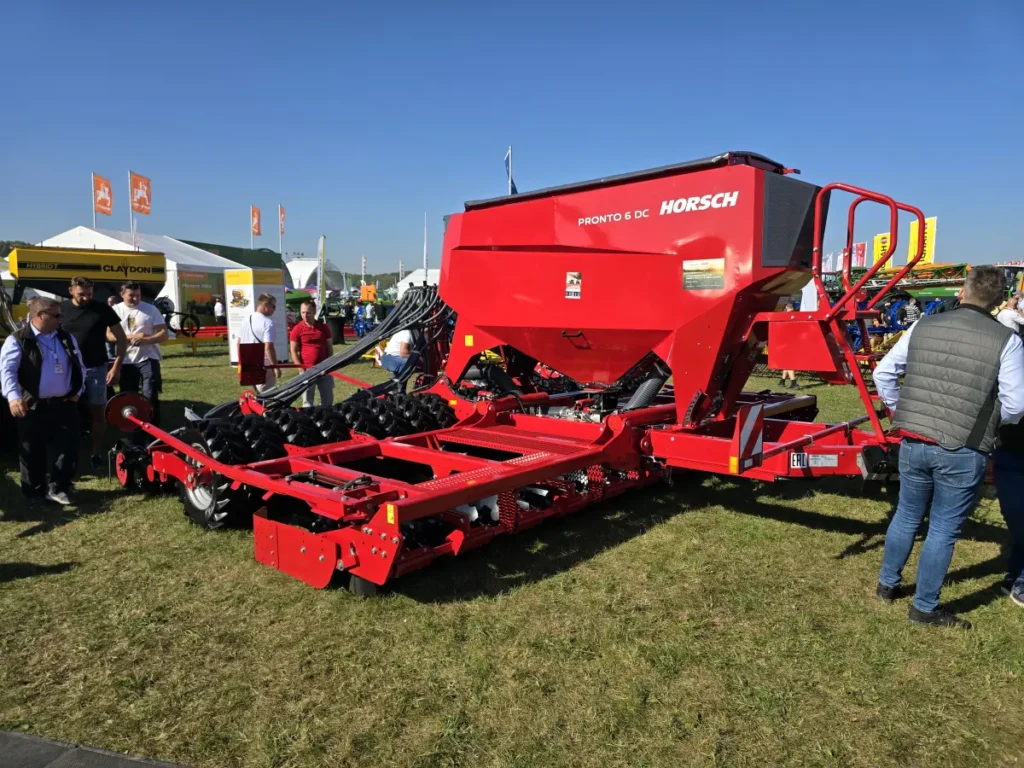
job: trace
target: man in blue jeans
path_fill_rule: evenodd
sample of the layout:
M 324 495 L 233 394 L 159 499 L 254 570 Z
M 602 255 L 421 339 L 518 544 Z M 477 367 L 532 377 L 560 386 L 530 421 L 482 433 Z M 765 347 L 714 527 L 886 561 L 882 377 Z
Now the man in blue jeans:
M 1011 545 L 1006 577 L 1000 587 L 1016 605 L 1024 607 L 1024 424 L 1006 424 L 1000 428 L 1000 444 L 994 455 L 994 465 L 995 485 L 1001 511 L 1011 536 Z
M 902 572 L 912 550 L 916 534 L 926 514 L 929 518 L 928 532 L 919 557 L 916 594 L 909 610 L 909 619 L 916 623 L 947 627 L 970 627 L 969 622 L 939 608 L 940 591 L 963 523 L 973 507 L 1000 424 L 1016 424 L 1024 414 L 1024 349 L 1020 338 L 990 315 L 1006 294 L 1003 269 L 983 265 L 969 271 L 957 310 L 923 317 L 907 330 L 874 371 L 874 380 L 881 399 L 893 413 L 891 426 L 903 438 L 899 454 L 900 490 L 898 506 L 887 532 L 877 596 L 890 602 L 901 597 Z

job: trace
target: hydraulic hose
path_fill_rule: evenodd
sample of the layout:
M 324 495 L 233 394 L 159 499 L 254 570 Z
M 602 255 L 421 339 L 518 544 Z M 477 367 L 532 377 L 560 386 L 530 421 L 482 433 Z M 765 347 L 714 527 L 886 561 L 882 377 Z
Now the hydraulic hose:
M 258 395 L 256 399 L 261 403 L 270 407 L 287 405 L 300 396 L 313 384 L 322 378 L 360 358 L 382 340 L 401 330 L 420 327 L 428 327 L 432 320 L 445 315 L 448 309 L 439 296 L 436 286 L 424 286 L 409 289 L 384 321 L 354 345 L 274 388 Z M 239 405 L 232 401 L 215 407 L 206 414 L 207 418 L 229 415 Z

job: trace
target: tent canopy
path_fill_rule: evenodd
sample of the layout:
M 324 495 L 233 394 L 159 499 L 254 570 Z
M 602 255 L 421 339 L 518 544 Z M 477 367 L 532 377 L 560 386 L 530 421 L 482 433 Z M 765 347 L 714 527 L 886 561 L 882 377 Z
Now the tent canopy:
M 43 241 L 40 245 L 57 247 L 92 248 L 114 250 L 137 250 L 163 253 L 167 264 L 167 269 L 190 270 L 208 272 L 221 272 L 226 269 L 241 268 L 245 266 L 238 263 L 187 244 L 167 236 L 139 233 L 135 233 L 135 249 L 131 232 L 117 230 L 95 229 L 83 226 L 79 226 Z
M 426 284 L 435 286 L 439 284 L 441 269 L 428 269 L 426 272 L 421 268 L 405 275 L 397 285 L 397 297 L 401 298 L 409 287 L 422 285 L 426 276 Z

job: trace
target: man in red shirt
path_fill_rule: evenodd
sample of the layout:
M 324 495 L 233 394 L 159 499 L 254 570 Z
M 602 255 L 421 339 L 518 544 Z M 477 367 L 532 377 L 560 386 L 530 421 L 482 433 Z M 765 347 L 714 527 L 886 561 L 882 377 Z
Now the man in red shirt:
M 315 320 L 315 307 L 312 301 L 302 303 L 300 308 L 301 320 L 292 329 L 289 335 L 290 343 L 290 354 L 292 362 L 305 368 L 315 366 L 333 355 L 330 330 L 327 324 Z M 319 388 L 322 405 L 333 405 L 334 377 L 329 375 L 323 377 L 307 389 L 303 395 L 303 407 L 311 408 L 314 404 L 314 390 Z

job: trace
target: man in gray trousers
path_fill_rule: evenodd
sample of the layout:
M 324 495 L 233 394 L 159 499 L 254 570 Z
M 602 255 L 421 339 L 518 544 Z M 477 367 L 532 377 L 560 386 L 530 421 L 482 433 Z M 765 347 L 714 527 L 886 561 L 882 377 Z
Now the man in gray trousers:
M 969 271 L 958 308 L 950 312 L 925 316 L 908 329 L 874 371 L 874 382 L 885 405 L 893 411 L 891 425 L 902 437 L 899 458 L 900 488 L 898 507 L 888 529 L 877 591 L 878 597 L 890 602 L 902 597 L 901 577 L 923 518 L 929 516 L 928 532 L 919 557 L 916 594 L 909 610 L 909 621 L 936 626 L 970 628 L 969 622 L 939 608 L 940 591 L 963 523 L 972 508 L 1001 424 L 1016 424 L 1024 414 L 1024 349 L 1020 338 L 990 315 L 1005 297 L 1005 280 L 1002 268 L 982 265 Z

